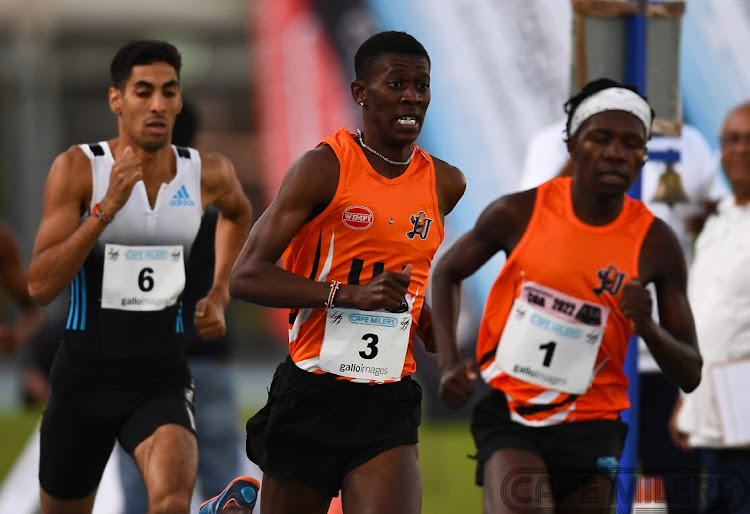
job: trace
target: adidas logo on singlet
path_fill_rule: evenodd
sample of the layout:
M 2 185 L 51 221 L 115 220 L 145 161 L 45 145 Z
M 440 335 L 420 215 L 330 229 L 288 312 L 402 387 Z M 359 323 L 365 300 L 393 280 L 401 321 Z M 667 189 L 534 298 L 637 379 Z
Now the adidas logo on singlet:
M 185 185 L 182 185 L 178 192 L 174 194 L 169 204 L 171 206 L 194 206 L 195 202 L 191 199 L 189 195 Z

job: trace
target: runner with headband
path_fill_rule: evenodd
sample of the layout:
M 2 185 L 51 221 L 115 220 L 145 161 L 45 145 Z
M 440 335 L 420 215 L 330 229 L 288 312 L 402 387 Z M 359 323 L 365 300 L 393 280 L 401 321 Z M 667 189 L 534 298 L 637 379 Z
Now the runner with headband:
M 629 407 L 627 378 L 623 366 L 632 333 L 642 336 L 664 373 L 685 391 L 692 391 L 702 378 L 692 314 L 686 296 L 686 265 L 678 239 L 666 223 L 654 217 L 642 203 L 626 196 L 645 159 L 654 112 L 644 98 L 630 88 L 606 78 L 589 83 L 566 103 L 568 148 L 575 168 L 574 176 L 556 178 L 530 190 L 501 197 L 486 208 L 474 226 L 453 245 L 435 267 L 432 292 L 435 330 L 441 374 L 440 397 L 449 407 L 464 406 L 479 374 L 492 390 L 474 407 L 471 428 L 477 448 L 477 484 L 484 486 L 485 512 L 516 512 L 543 508 L 561 512 L 610 512 L 613 486 L 628 429 L 619 414 Z M 461 283 L 500 250 L 508 257 L 487 299 L 477 341 L 476 360 L 459 362 L 456 332 Z M 652 298 L 645 286 L 650 282 L 656 285 L 660 324 L 652 320 Z

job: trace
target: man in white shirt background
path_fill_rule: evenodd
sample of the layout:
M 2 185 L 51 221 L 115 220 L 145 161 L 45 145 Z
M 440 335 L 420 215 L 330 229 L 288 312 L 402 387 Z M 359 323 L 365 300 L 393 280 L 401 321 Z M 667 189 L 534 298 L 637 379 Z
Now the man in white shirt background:
M 689 271 L 688 298 L 693 310 L 700 351 L 703 358 L 703 378 L 698 388 L 682 398 L 682 405 L 675 410 L 676 430 L 672 433 L 678 446 L 687 449 L 698 449 L 707 477 L 707 484 L 714 485 L 706 494 L 706 512 L 743 512 L 747 510 L 748 480 L 750 476 L 750 452 L 747 439 L 730 441 L 730 428 L 747 426 L 750 415 L 746 409 L 747 403 L 720 410 L 718 406 L 735 391 L 716 388 L 715 371 L 726 368 L 721 364 L 737 363 L 750 357 L 750 117 L 750 103 L 745 103 L 731 110 L 724 123 L 721 133 L 721 164 L 733 191 L 719 202 L 716 213 L 708 218 L 695 244 L 694 259 Z M 741 397 L 746 397 L 747 391 L 738 391 Z

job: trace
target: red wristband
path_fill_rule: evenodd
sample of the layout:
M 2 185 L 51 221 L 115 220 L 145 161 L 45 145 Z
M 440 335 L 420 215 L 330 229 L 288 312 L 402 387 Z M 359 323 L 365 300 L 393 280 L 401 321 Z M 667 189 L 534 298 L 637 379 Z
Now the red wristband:
M 93 206 L 92 213 L 92 214 L 107 224 L 113 223 L 112 222 L 114 218 L 115 217 L 110 217 L 104 214 L 101 209 L 99 203 L 97 203 Z
M 328 296 L 324 303 L 324 308 L 329 309 L 335 308 L 333 303 L 336 293 L 341 285 L 341 282 L 337 280 L 332 280 Z

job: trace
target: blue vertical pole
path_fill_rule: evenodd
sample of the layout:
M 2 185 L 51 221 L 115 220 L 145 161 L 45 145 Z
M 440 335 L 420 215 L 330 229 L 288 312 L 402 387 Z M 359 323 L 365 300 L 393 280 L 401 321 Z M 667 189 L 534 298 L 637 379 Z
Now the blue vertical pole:
M 623 412 L 622 417 L 629 427 L 629 431 L 620 465 L 621 471 L 618 476 L 616 487 L 617 506 L 616 513 L 631 513 L 635 481 L 635 469 L 638 465 L 640 381 L 638 366 L 638 337 L 634 335 L 630 340 L 625 365 L 625 371 L 629 380 L 629 395 L 631 406 L 628 410 Z M 645 17 L 641 15 L 631 15 L 626 19 L 626 44 L 625 77 L 626 83 L 636 85 L 641 95 L 646 93 L 646 84 L 647 45 L 646 36 L 647 22 Z M 640 173 L 628 193 L 633 198 L 641 200 L 641 178 Z M 643 4 L 645 0 L 634 0 Z

